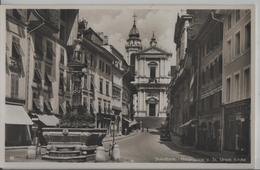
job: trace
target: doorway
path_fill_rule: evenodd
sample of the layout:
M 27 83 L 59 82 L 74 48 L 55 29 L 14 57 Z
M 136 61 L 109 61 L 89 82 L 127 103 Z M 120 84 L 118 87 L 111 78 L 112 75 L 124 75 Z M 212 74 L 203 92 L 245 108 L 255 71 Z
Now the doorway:
M 156 104 L 149 104 L 149 116 L 155 116 L 156 110 Z

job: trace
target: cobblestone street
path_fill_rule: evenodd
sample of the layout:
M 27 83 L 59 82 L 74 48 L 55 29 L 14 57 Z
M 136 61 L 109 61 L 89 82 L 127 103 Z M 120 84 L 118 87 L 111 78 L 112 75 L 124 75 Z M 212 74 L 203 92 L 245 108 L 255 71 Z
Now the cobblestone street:
M 149 132 L 141 132 L 135 135 L 121 140 L 117 142 L 120 148 L 121 160 L 123 162 L 179 162 L 203 162 L 206 158 L 205 156 L 192 153 L 189 153 L 188 151 L 174 147 L 172 143 L 170 142 L 161 142 L 159 138 L 160 138 L 159 133 L 155 131 L 151 131 Z M 105 148 L 108 148 L 108 143 L 105 143 Z

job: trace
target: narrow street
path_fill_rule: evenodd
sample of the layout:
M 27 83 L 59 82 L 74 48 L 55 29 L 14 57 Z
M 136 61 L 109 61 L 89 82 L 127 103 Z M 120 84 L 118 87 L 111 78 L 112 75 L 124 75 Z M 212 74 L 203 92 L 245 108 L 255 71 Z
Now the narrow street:
M 154 162 L 202 162 L 206 158 L 202 156 L 197 154 L 190 153 L 185 150 L 178 148 L 177 148 L 170 142 L 164 142 L 160 141 L 160 136 L 158 132 L 154 131 L 149 131 L 151 132 L 146 132 L 138 133 L 138 134 L 118 141 L 117 143 L 120 147 L 121 161 L 124 162 L 149 163 Z M 108 147 L 107 143 L 104 147 Z

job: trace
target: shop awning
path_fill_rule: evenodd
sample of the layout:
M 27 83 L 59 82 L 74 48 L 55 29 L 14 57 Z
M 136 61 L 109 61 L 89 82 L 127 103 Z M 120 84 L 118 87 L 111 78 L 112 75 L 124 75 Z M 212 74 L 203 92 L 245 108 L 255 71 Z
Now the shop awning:
M 197 120 L 194 119 L 192 119 L 186 122 L 180 126 L 181 128 L 186 127 L 190 125 Z
M 113 104 L 112 109 L 112 110 L 121 111 L 121 107 L 115 106 Z
M 129 123 L 131 123 L 131 121 L 125 118 L 122 118 L 123 120 Z
M 28 125 L 32 125 L 33 123 L 29 116 L 28 115 L 25 111 L 23 107 L 21 106 L 14 105 L 10 105 L 6 104 L 5 107 L 5 123 L 7 124 L 11 124 Z
M 45 115 L 38 115 L 39 121 L 40 121 L 47 126 L 57 126 L 58 123 L 59 125 L 59 120 L 56 116 L 52 115 L 48 115 L 44 114 Z
M 135 125 L 139 123 L 135 120 L 133 121 L 129 124 L 130 127 Z

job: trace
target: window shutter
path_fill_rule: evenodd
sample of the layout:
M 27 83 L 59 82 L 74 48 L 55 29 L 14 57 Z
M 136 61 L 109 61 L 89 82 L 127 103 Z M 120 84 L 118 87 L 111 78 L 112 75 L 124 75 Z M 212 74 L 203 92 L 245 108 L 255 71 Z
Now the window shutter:
M 53 56 L 52 61 L 53 59 L 53 62 L 52 69 L 53 67 L 52 72 L 52 77 L 55 82 L 56 80 L 56 45 L 57 44 L 53 43 L 52 48 Z

